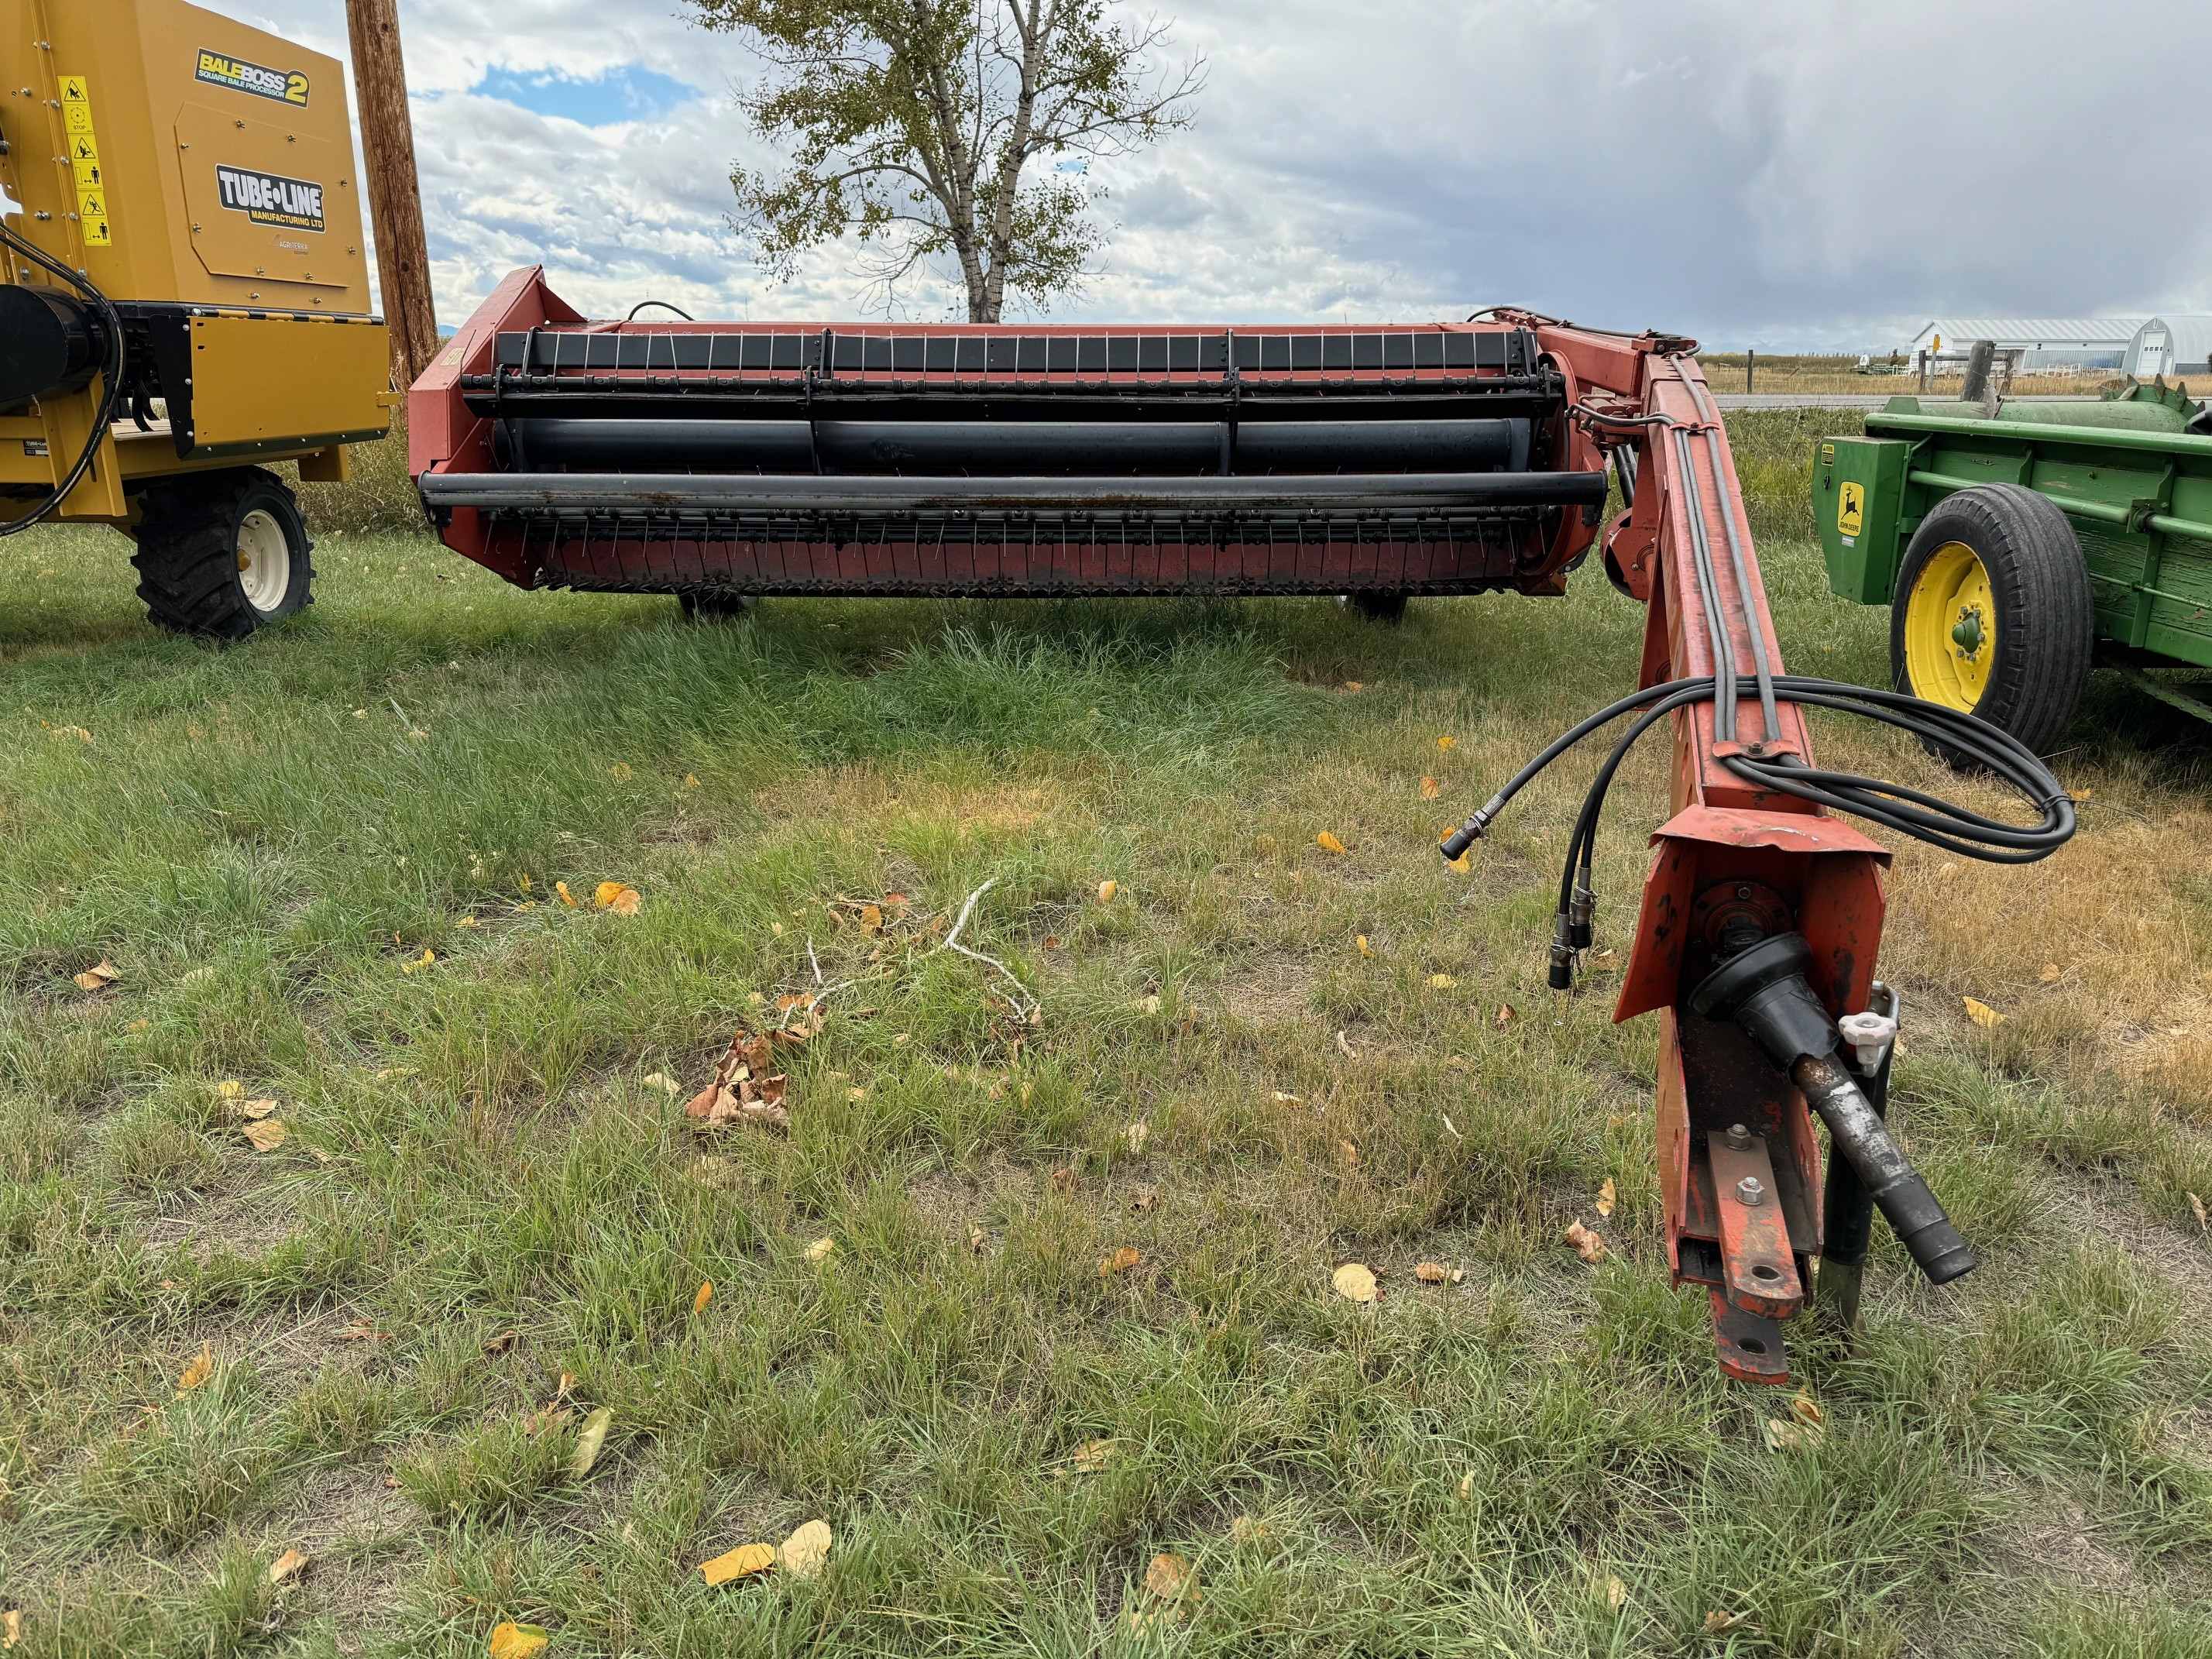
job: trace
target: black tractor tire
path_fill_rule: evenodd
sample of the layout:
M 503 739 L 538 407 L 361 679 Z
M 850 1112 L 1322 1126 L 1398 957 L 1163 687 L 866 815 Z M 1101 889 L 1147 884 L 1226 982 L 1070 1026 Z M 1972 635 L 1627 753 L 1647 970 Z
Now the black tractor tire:
M 1907 548 L 1892 601 L 1891 659 L 1896 688 L 1972 714 L 2005 730 L 2039 754 L 2050 752 L 2070 724 L 2092 665 L 2095 641 L 2092 590 L 2078 539 L 2063 512 L 2048 498 L 2021 485 L 1981 485 L 1948 495 L 1923 520 Z M 1930 660 L 1929 626 L 1948 617 L 1941 606 L 1944 569 L 1958 569 L 1960 547 L 1970 552 L 1985 576 L 1992 657 L 1981 667 L 1979 693 L 1970 696 L 1940 663 L 1916 685 L 1911 665 L 1915 593 L 1923 599 L 1918 647 L 1923 662 Z M 1931 741 L 1930 750 L 1955 763 L 1964 757 Z M 1983 625 L 1978 599 L 1962 609 L 1973 611 L 1976 631 Z
M 235 641 L 312 604 L 312 544 L 295 494 L 279 477 L 261 468 L 241 468 L 188 477 L 151 487 L 145 493 L 132 562 L 140 574 L 138 592 L 155 623 L 173 632 Z
M 1346 601 L 1358 614 L 1369 622 L 1388 625 L 1395 625 L 1403 623 L 1410 597 L 1404 592 L 1367 590 L 1346 595 Z
M 690 592 L 678 595 L 681 612 L 684 621 L 701 623 L 732 622 L 744 619 L 751 612 L 757 602 L 752 597 L 733 592 L 710 591 Z

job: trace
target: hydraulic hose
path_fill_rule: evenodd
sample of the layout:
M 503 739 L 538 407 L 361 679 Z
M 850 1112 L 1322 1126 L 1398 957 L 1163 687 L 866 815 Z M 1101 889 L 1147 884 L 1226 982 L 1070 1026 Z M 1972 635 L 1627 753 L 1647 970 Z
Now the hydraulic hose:
M 82 294 L 101 316 L 107 337 L 107 361 L 102 370 L 102 393 L 87 442 L 58 486 L 31 512 L 0 526 L 0 539 L 26 531 L 49 517 L 79 484 L 94 460 L 121 404 L 125 352 L 122 318 L 105 295 L 88 278 L 41 251 L 0 223 L 0 244 Z

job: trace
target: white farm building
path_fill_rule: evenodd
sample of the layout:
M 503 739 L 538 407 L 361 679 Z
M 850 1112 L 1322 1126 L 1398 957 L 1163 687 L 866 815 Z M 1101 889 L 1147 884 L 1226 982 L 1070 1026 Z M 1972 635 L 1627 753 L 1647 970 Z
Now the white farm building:
M 2146 380 L 2159 375 L 2169 377 L 2203 376 L 2212 371 L 2212 314 L 2172 314 L 2146 319 L 2134 337 L 2124 366 L 2128 373 Z
M 1909 362 L 1924 351 L 1931 356 L 1964 354 L 1978 340 L 1989 339 L 2001 350 L 2019 350 L 2018 368 L 2028 371 L 2072 368 L 2119 370 L 2129 362 L 2139 332 L 2154 319 L 2140 316 L 2090 319 L 1939 318 L 1928 321 L 1904 349 Z

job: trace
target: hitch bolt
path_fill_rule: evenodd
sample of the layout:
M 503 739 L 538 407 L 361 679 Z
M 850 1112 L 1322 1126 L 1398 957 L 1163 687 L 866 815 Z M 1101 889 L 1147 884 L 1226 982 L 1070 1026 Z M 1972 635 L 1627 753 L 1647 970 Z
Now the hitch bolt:
M 1724 1139 L 1727 1145 L 1731 1150 L 1744 1151 L 1748 1149 L 1751 1142 L 1750 1133 L 1747 1125 L 1741 1123 L 1729 1125 L 1725 1133 Z
M 1757 1177 L 1747 1176 L 1738 1182 L 1735 1189 L 1737 1199 L 1747 1206 L 1757 1206 L 1765 1200 L 1765 1190 L 1762 1183 Z

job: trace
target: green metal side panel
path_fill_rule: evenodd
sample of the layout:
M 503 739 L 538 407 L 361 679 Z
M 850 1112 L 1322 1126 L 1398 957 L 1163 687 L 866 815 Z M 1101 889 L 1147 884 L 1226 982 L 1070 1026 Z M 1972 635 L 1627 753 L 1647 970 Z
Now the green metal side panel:
M 1869 431 L 1886 434 L 1907 452 L 1897 538 L 1905 543 L 1938 501 L 1960 489 L 1995 483 L 2021 483 L 2055 500 L 2076 532 L 2091 583 L 2100 636 L 2191 665 L 2212 667 L 2212 538 L 2161 528 L 2160 524 L 2212 528 L 2212 439 L 2175 431 L 2167 410 L 2121 403 L 2097 407 L 2106 419 L 2093 428 L 2081 406 L 2032 406 L 2037 416 L 1992 421 L 1980 409 L 1901 398 L 1868 418 Z M 1884 602 L 1893 589 L 1894 560 L 1887 583 L 1861 580 L 1869 602 Z M 1848 592 L 1838 580 L 1838 553 L 1824 523 L 1832 586 Z M 2043 408 L 2067 409 L 2071 421 L 2040 419 Z M 1816 463 L 1814 507 L 1820 514 L 1824 498 Z M 1837 440 L 1838 466 L 1843 464 L 1844 440 Z
M 1815 450 L 1813 504 L 1832 592 L 1866 605 L 1887 605 L 1893 592 L 1904 543 L 1899 532 L 1906 487 L 1906 464 L 1913 446 L 1901 441 L 1840 438 L 1822 441 Z

